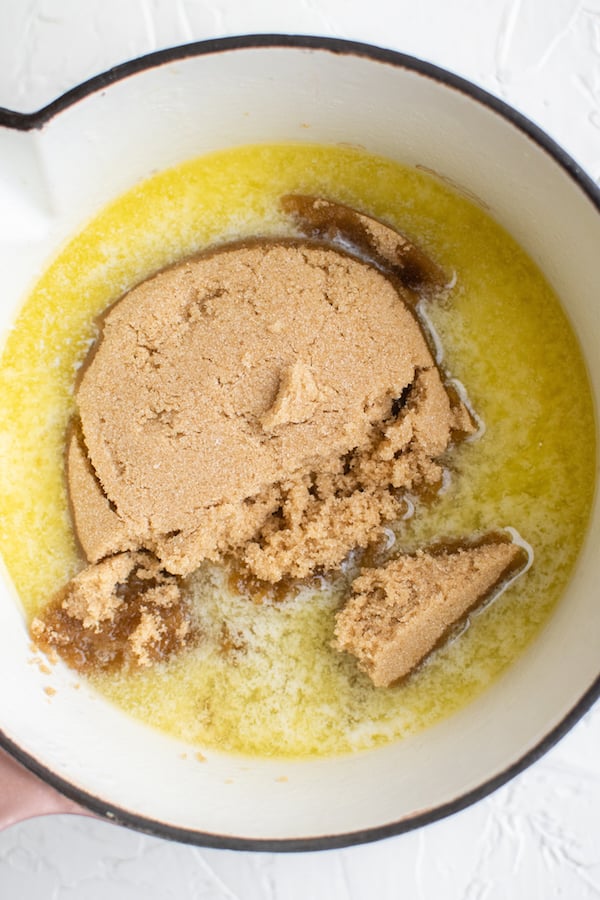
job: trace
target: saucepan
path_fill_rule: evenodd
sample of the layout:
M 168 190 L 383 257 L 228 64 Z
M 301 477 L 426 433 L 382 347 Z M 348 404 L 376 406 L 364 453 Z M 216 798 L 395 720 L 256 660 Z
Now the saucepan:
M 567 304 L 567 314 L 580 341 L 596 401 L 600 393 L 600 331 L 598 257 L 600 242 L 600 192 L 574 161 L 532 123 L 481 89 L 429 64 L 385 49 L 326 38 L 263 35 L 224 39 L 187 45 L 134 60 L 88 81 L 32 115 L 0 109 L 0 256 L 2 276 L 1 325 L 5 332 L 30 285 L 62 243 L 111 199 L 152 173 L 213 150 L 268 141 L 307 141 L 352 144 L 411 166 L 422 166 L 487 204 L 491 215 L 518 240 Z M 5 573 L 0 586 L 0 744 L 10 757 L 0 777 L 0 810 L 5 820 L 51 811 L 79 810 L 164 837 L 215 847 L 266 850 L 305 850 L 336 847 L 404 832 L 466 807 L 532 764 L 582 716 L 600 694 L 600 606 L 597 601 L 600 574 L 600 504 L 596 498 L 585 542 L 567 590 L 545 627 L 518 660 L 487 690 L 459 712 L 418 734 L 374 750 L 334 758 L 284 761 L 212 754 L 208 764 L 192 766 L 176 740 L 130 718 L 94 693 L 84 682 L 74 691 L 75 674 L 58 664 L 53 670 L 53 698 L 43 691 L 48 682 L 31 660 L 30 640 L 17 595 Z

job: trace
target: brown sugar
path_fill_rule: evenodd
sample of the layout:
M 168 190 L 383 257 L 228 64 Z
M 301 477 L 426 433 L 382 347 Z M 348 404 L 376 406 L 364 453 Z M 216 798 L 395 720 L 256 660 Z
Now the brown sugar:
M 378 687 L 387 686 L 411 672 L 438 644 L 455 624 L 493 592 L 506 578 L 523 568 L 526 562 L 526 552 L 518 544 L 501 540 L 489 540 L 476 546 L 430 552 L 419 550 L 416 554 L 399 556 L 382 568 L 365 569 L 353 583 L 351 598 L 336 616 L 335 647 L 355 655 L 359 666 Z
M 286 576 L 304 577 L 317 567 L 336 567 L 353 546 L 363 546 L 376 538 L 382 522 L 399 517 L 400 491 L 440 480 L 439 459 L 450 442 L 459 407 L 452 404 L 419 326 L 396 287 L 378 270 L 339 251 L 302 242 L 258 242 L 251 245 L 229 246 L 161 273 L 127 294 L 104 318 L 102 338 L 76 392 L 83 439 L 69 450 L 69 485 L 77 533 L 91 561 L 133 546 L 152 551 L 170 573 L 189 574 L 205 559 L 220 560 L 226 553 L 238 556 L 258 579 L 275 582 Z M 79 458 L 82 445 L 87 449 L 88 466 Z M 394 406 L 404 396 L 403 409 Z
M 113 509 L 95 474 L 90 461 L 79 428 L 72 428 L 67 439 L 66 456 L 72 517 L 77 537 L 87 559 L 95 561 L 102 559 L 113 553 L 136 549 L 139 544 L 129 533 L 126 523 Z
M 262 585 L 261 596 L 279 595 L 278 587 L 338 567 L 352 549 L 367 547 L 380 539 L 383 526 L 406 512 L 405 492 L 436 493 L 442 481 L 444 455 L 453 442 L 474 432 L 474 419 L 458 392 L 443 380 L 413 307 L 416 291 L 438 290 L 448 282 L 443 271 L 406 237 L 354 210 L 318 198 L 286 197 L 282 204 L 309 237 L 301 239 L 259 240 L 223 246 L 158 273 L 123 296 L 103 315 L 100 338 L 88 357 L 76 389 L 78 416 L 68 438 L 66 460 L 72 519 L 89 566 L 67 585 L 31 630 L 42 645 L 56 647 L 75 667 L 130 665 L 146 666 L 184 647 L 191 633 L 190 617 L 178 579 L 196 570 L 203 561 L 234 561 L 247 585 Z
M 396 278 L 403 287 L 419 293 L 437 292 L 447 286 L 449 279 L 440 267 L 405 235 L 385 224 L 350 207 L 319 197 L 293 194 L 284 196 L 281 201 L 283 209 L 296 219 L 301 231 L 309 236 L 333 241 L 340 240 L 364 259 L 369 260 Z
M 190 642 L 193 632 L 190 614 L 177 579 L 161 570 L 157 561 L 145 553 L 121 553 L 86 568 L 71 580 L 50 603 L 41 618 L 34 618 L 31 628 L 32 635 L 42 650 L 56 649 L 71 666 L 80 671 L 129 667 L 144 667 L 168 657 Z

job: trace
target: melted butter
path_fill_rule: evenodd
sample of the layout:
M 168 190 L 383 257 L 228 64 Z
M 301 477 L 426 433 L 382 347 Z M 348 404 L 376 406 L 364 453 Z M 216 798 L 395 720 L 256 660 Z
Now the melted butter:
M 534 637 L 567 585 L 587 523 L 594 486 L 594 428 L 592 402 L 578 345 L 559 303 L 533 262 L 487 214 L 427 174 L 352 149 L 306 145 L 267 145 L 235 149 L 194 160 L 149 179 L 109 205 L 59 253 L 28 297 L 8 338 L 0 367 L 0 487 L 3 496 L 0 548 L 30 620 L 79 565 L 69 519 L 63 472 L 63 437 L 73 409 L 73 382 L 95 331 L 95 319 L 110 302 L 151 273 L 216 241 L 284 233 L 289 226 L 278 211 L 278 197 L 295 192 L 325 195 L 384 219 L 415 238 L 448 272 L 457 271 L 457 284 L 445 302 L 427 302 L 425 311 L 442 341 L 445 367 L 463 383 L 487 430 L 478 441 L 467 441 L 450 454 L 451 482 L 437 501 L 418 504 L 415 515 L 398 525 L 396 546 L 410 549 L 421 543 L 513 526 L 534 547 L 535 561 L 528 573 L 477 616 L 460 638 L 444 646 L 408 680 L 390 689 L 375 689 L 349 657 L 330 650 L 334 611 L 343 600 L 345 578 L 294 586 L 287 600 L 261 595 L 261 603 L 248 600 L 261 586 L 233 584 L 231 571 L 206 565 L 192 578 L 195 623 L 203 637 L 196 648 L 149 672 L 93 676 L 98 690 L 136 717 L 199 745 L 252 754 L 302 756 L 359 750 L 416 732 L 461 707 L 488 686 Z

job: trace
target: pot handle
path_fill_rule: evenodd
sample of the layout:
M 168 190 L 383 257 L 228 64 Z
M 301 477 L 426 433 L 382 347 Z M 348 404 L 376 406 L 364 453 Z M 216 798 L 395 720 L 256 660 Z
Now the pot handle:
M 76 814 L 88 816 L 94 815 L 61 794 L 18 763 L 0 748 L 0 830 L 29 818 L 51 814 Z

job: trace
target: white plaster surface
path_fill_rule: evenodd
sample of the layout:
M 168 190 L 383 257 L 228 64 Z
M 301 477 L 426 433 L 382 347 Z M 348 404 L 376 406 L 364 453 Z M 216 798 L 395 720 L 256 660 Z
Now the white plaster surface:
M 0 834 L 0 900 L 313 900 L 426 900 L 586 899 L 600 897 L 600 710 L 598 705 L 543 759 L 493 795 L 457 815 L 404 836 L 349 849 L 298 855 L 255 854 L 192 848 L 144 836 L 104 823 L 64 815 L 28 821 Z M 0 0 L 0 105 L 23 111 L 35 110 L 85 78 L 132 57 L 167 46 L 225 34 L 280 32 L 334 35 L 392 47 L 435 62 L 473 80 L 517 107 L 551 134 L 596 180 L 600 180 L 600 0 L 242 0 Z

